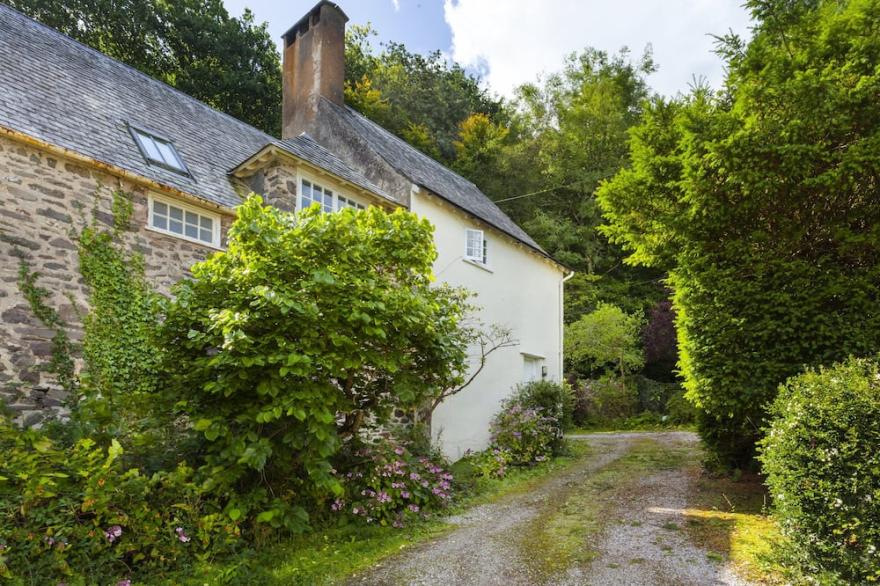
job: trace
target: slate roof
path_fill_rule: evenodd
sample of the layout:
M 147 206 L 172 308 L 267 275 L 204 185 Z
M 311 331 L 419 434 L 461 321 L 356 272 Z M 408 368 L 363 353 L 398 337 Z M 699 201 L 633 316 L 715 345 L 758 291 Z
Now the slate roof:
M 394 201 L 393 197 L 377 186 L 330 151 L 322 146 L 312 137 L 305 132 L 294 138 L 274 141 L 276 146 L 341 178 L 366 190 Z
M 35 21 L 0 2 L 0 125 L 110 164 L 225 207 L 234 207 L 241 202 L 230 180 L 228 172 L 270 143 L 374 193 L 394 199 L 308 135 L 280 141 L 171 87 Z M 353 110 L 324 100 L 362 137 L 365 143 L 403 176 L 543 254 L 548 254 L 473 184 Z M 129 124 L 171 140 L 192 176 L 185 176 L 147 163 L 130 134 Z
M 515 223 L 493 202 L 472 183 L 349 107 L 337 105 L 330 101 L 322 98 L 326 103 L 357 132 L 371 148 L 400 173 L 413 182 L 495 227 L 546 256 L 547 254 L 526 232 Z
M 270 136 L 120 62 L 114 60 L 0 3 L 0 124 L 58 146 L 64 147 L 224 206 L 232 207 L 240 203 L 227 174 L 232 167 L 275 139 Z M 191 178 L 148 164 L 138 149 L 126 125 L 132 124 L 171 140 L 190 171 Z

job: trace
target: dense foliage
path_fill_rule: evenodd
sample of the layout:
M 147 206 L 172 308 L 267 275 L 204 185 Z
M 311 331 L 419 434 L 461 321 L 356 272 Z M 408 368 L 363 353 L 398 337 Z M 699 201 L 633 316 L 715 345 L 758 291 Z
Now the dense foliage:
M 527 407 L 516 396 L 504 402 L 501 410 L 494 418 L 490 426 L 491 436 L 491 446 L 490 451 L 498 462 L 501 468 L 511 465 L 527 465 L 546 460 L 550 457 L 559 440 L 559 423 L 554 417 L 545 415 L 540 408 Z M 491 452 L 497 448 L 498 452 Z
M 346 101 L 369 117 L 426 153 L 446 163 L 451 163 L 455 157 L 460 124 L 473 114 L 482 114 L 494 119 L 501 114 L 501 102 L 490 95 L 477 78 L 469 74 L 460 65 L 447 61 L 439 50 L 426 55 L 410 52 L 403 44 L 392 42 L 384 44 L 378 52 L 372 47 L 371 38 L 376 34 L 369 25 L 359 26 L 348 27 L 346 35 Z
M 452 475 L 443 464 L 425 456 L 415 456 L 407 447 L 386 440 L 378 445 L 362 447 L 353 455 L 355 462 L 346 465 L 347 471 L 341 479 L 345 492 L 330 505 L 332 511 L 362 518 L 368 523 L 403 527 L 407 522 L 424 517 L 445 507 L 451 502 L 454 492 Z
M 176 0 L 172 2 L 155 0 L 9 0 L 11 6 L 71 37 L 170 85 L 222 111 L 276 136 L 280 134 L 281 92 L 281 68 L 276 46 L 265 24 L 256 24 L 252 13 L 247 8 L 240 18 L 230 16 L 221 0 Z
M 812 370 L 791 379 L 783 386 L 770 411 L 772 417 L 769 432 L 762 442 L 761 461 L 774 502 L 776 516 L 797 553 L 794 557 L 801 563 L 806 574 L 818 577 L 823 583 L 856 584 L 877 583 L 880 579 L 880 453 L 880 366 L 878 360 L 850 359 L 844 363 L 823 369 Z
M 567 369 L 585 376 L 595 372 L 601 373 L 609 371 L 623 377 L 644 365 L 644 356 L 640 342 L 642 322 L 638 315 L 629 315 L 619 308 L 609 304 L 600 304 L 597 309 L 565 327 L 565 341 Z
M 466 340 L 459 325 L 465 309 L 461 292 L 431 285 L 431 268 L 435 256 L 431 224 L 402 209 L 389 214 L 380 208 L 325 214 L 315 207 L 293 215 L 264 205 L 256 195 L 238 208 L 238 219 L 228 232 L 228 249 L 192 267 L 193 279 L 180 283 L 168 308 L 164 329 L 168 372 L 175 373 L 170 388 L 204 439 L 205 464 L 199 469 L 208 489 L 229 499 L 229 515 L 292 530 L 304 529 L 308 518 L 304 506 L 340 495 L 342 489 L 331 468 L 331 460 L 344 442 L 355 436 L 366 418 L 381 423 L 396 408 L 412 409 L 459 381 L 466 364 Z
M 68 446 L 53 441 L 42 432 L 17 428 L 0 415 L 0 531 L 0 577 L 15 583 L 112 583 L 131 575 L 132 567 L 141 572 L 161 572 L 228 548 L 237 543 L 239 531 L 237 524 L 214 508 L 192 481 L 192 470 L 184 466 L 150 476 L 121 464 L 122 447 L 114 440 L 106 450 L 87 438 Z
M 671 270 L 682 369 L 690 398 L 702 409 L 701 431 L 709 447 L 723 464 L 741 466 L 750 462 L 766 415 L 765 408 L 781 382 L 807 365 L 830 364 L 850 354 L 863 355 L 880 348 L 880 200 L 877 196 L 880 134 L 880 74 L 876 67 L 880 53 L 880 7 L 873 1 L 748 2 L 758 25 L 748 46 L 734 36 L 723 39 L 720 48 L 729 63 L 726 90 L 718 96 L 700 88 L 684 99 L 654 101 L 633 133 L 631 147 L 632 165 L 600 189 L 600 201 L 610 223 L 606 234 L 632 252 L 630 261 Z

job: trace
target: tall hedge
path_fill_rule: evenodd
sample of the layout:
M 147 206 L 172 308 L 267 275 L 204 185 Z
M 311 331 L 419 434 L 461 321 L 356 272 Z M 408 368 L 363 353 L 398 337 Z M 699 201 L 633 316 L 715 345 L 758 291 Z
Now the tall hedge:
M 756 0 L 747 3 L 758 25 L 749 44 L 730 36 L 719 43 L 729 68 L 724 92 L 714 93 L 701 87 L 685 98 L 654 101 L 631 138 L 632 165 L 602 187 L 599 197 L 609 224 L 604 230 L 633 253 L 628 260 L 670 270 L 682 368 L 689 397 L 702 410 L 701 429 L 704 438 L 724 465 L 743 466 L 752 460 L 768 406 L 781 382 L 809 366 L 830 364 L 851 354 L 864 355 L 880 349 L 880 99 L 880 2 L 866 0 L 801 2 Z

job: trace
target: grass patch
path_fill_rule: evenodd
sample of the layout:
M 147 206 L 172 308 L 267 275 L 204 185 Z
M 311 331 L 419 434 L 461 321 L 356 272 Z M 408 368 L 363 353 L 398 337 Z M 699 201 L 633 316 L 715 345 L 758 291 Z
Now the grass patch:
M 402 529 L 354 524 L 345 526 L 324 528 L 302 536 L 287 538 L 263 547 L 258 551 L 248 550 L 232 558 L 202 563 L 192 568 L 188 574 L 150 582 L 157 585 L 213 586 L 218 585 L 324 585 L 337 584 L 352 575 L 366 570 L 380 562 L 404 550 L 443 536 L 454 528 L 439 517 Z M 585 442 L 578 442 L 564 455 L 532 468 L 513 468 L 505 478 L 491 480 L 479 479 L 471 494 L 461 499 L 447 511 L 451 515 L 473 506 L 492 502 L 507 496 L 530 491 L 548 475 L 561 472 L 587 454 Z
M 692 506 L 685 511 L 686 520 L 684 529 L 692 540 L 710 551 L 709 558 L 716 561 L 729 560 L 739 574 L 751 581 L 763 584 L 783 584 L 782 569 L 772 558 L 773 544 L 781 538 L 778 528 L 772 519 L 766 513 L 766 490 L 757 476 L 745 476 L 736 481 L 729 477 L 714 478 L 701 476 L 694 481 L 695 493 L 692 497 Z

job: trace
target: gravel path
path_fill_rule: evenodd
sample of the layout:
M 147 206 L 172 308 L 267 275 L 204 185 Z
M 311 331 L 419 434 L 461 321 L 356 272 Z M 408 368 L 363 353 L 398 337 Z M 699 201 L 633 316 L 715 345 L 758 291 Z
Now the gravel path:
M 589 545 L 599 555 L 588 564 L 574 566 L 549 577 L 536 572 L 521 538 L 540 514 L 557 507 L 579 490 L 585 490 L 591 478 L 631 451 L 637 442 L 657 442 L 662 448 L 698 450 L 696 435 L 686 432 L 593 434 L 571 437 L 591 444 L 590 454 L 564 471 L 548 478 L 528 493 L 512 495 L 494 503 L 475 507 L 447 520 L 458 527 L 444 537 L 393 557 L 365 573 L 349 579 L 349 585 L 459 585 L 512 586 L 546 584 L 555 586 L 590 585 L 745 585 L 722 563 L 709 561 L 705 550 L 690 541 L 680 528 L 684 526 L 683 510 L 688 505 L 689 477 L 683 468 L 653 471 L 640 478 L 630 479 L 619 488 L 603 493 L 607 510 L 614 511 L 604 530 Z

